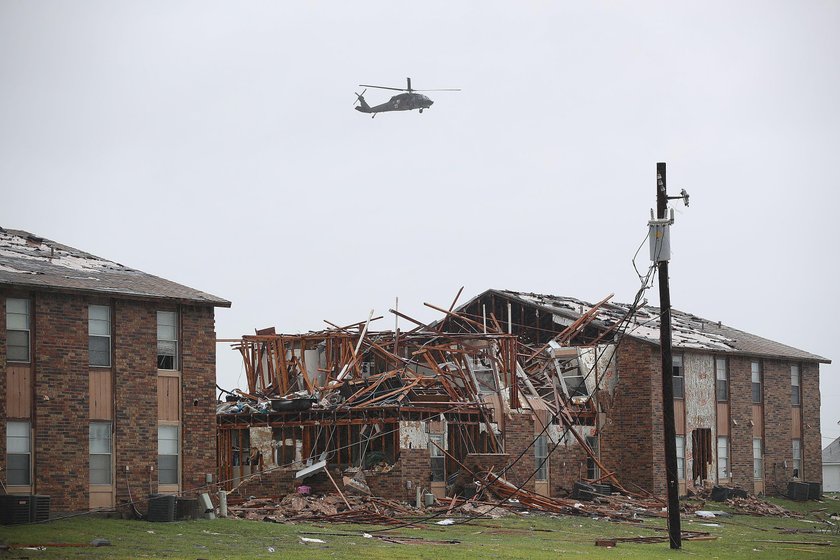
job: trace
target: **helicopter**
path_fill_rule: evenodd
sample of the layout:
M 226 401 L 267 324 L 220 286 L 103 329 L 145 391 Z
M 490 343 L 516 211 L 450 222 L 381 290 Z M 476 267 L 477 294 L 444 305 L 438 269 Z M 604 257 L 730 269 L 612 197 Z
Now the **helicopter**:
M 406 92 L 395 95 L 387 102 L 371 107 L 366 101 L 363 96 L 367 89 L 360 94 L 356 93 L 357 99 L 354 103 L 359 103 L 360 105 L 354 108 L 358 111 L 365 113 L 370 113 L 372 118 L 378 113 L 382 112 L 401 111 L 418 109 L 420 114 L 425 109 L 429 109 L 434 102 L 427 96 L 416 92 L 419 91 L 462 91 L 459 89 L 451 89 L 414 90 L 411 85 L 411 79 L 409 76 L 406 88 L 398 88 L 372 85 L 360 84 L 360 87 L 392 90 Z

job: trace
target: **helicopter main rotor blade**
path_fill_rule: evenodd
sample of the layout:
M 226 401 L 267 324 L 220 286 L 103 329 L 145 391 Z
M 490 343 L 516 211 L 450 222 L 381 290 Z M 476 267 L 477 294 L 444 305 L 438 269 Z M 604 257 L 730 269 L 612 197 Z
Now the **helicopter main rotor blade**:
M 417 92 L 424 91 L 463 91 L 459 88 L 445 88 L 443 89 L 423 89 L 418 90 L 416 89 L 411 91 L 419 91 Z
M 382 86 L 373 85 L 359 84 L 360 87 L 374 88 L 390 90 L 401 91 L 408 91 L 403 88 L 398 88 Z

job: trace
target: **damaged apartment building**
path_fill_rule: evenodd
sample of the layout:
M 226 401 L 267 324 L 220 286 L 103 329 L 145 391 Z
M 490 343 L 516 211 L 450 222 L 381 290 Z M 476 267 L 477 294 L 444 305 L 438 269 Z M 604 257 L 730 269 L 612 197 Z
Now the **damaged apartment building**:
M 283 495 L 302 485 L 317 492 L 345 487 L 384 497 L 411 500 L 422 490 L 440 498 L 471 494 L 481 473 L 491 472 L 524 489 L 547 496 L 565 496 L 579 480 L 608 484 L 622 490 L 665 494 L 658 309 L 611 303 L 609 297 L 595 305 L 571 298 L 490 289 L 454 310 L 436 308 L 445 316 L 431 326 L 392 310 L 414 328 L 407 331 L 373 331 L 371 321 L 304 334 L 285 335 L 266 328 L 233 344 L 243 357 L 249 390 L 229 395 L 217 414 L 219 475 L 226 488 L 247 495 Z M 755 493 L 781 493 L 790 480 L 821 481 L 819 411 L 819 365 L 827 359 L 684 313 L 673 311 L 674 381 L 680 492 L 708 483 L 734 485 Z
M 114 509 L 157 492 L 188 493 L 206 485 L 215 475 L 215 307 L 230 307 L 228 301 L 22 231 L 0 229 L 0 440 L 4 445 L 0 458 L 0 477 L 3 493 L 50 496 L 53 511 L 80 511 L 97 508 Z

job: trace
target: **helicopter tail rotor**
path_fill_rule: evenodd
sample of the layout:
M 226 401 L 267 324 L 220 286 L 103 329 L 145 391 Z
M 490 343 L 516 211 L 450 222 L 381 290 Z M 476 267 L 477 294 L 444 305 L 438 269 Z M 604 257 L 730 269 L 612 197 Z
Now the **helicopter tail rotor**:
M 354 92 L 357 98 L 354 104 L 358 103 L 361 105 L 354 108 L 361 112 L 367 113 L 371 112 L 371 107 L 367 103 L 363 97 L 367 89 L 366 89 L 360 94 Z

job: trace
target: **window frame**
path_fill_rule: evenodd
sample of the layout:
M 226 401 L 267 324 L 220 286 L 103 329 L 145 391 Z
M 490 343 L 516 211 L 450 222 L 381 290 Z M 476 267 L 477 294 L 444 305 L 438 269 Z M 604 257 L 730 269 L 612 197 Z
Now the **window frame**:
M 718 435 L 717 438 L 716 452 L 717 458 L 717 466 L 716 473 L 719 481 L 722 480 L 729 480 L 732 474 L 730 468 L 730 447 L 729 436 Z M 726 454 L 720 454 L 722 449 Z M 725 476 L 722 476 L 721 472 L 722 470 Z
M 438 433 L 430 433 L 428 446 L 430 455 L 430 482 L 446 482 L 445 456 L 442 450 L 432 444 L 433 441 L 443 448 L 445 444 L 445 438 L 444 434 Z
M 792 478 L 801 479 L 802 477 L 802 451 L 801 438 L 792 438 Z
M 88 304 L 88 311 L 89 367 L 97 367 L 108 368 L 112 367 L 112 329 L 111 306 L 100 304 Z M 91 347 L 94 339 L 107 339 L 107 364 L 97 364 L 93 363 L 93 359 L 94 353 Z M 94 324 L 103 322 L 104 320 L 107 324 L 107 335 L 97 333 L 96 335 L 91 331 Z M 107 319 L 94 318 L 92 312 L 94 308 L 102 309 L 106 310 L 106 315 Z
M 685 400 L 685 362 L 683 354 L 672 354 L 672 379 L 673 397 L 676 399 Z M 680 364 L 676 364 L 678 360 Z
M 764 453 L 763 438 L 752 438 L 753 458 L 753 480 L 764 480 Z
M 548 465 L 548 437 L 544 434 L 540 434 L 534 441 L 534 446 L 535 466 L 536 470 L 535 475 L 535 481 L 540 482 L 545 482 L 549 480 Z
M 89 481 L 91 485 L 102 485 L 109 486 L 113 484 L 113 423 L 110 421 L 91 421 L 89 425 Z M 93 428 L 98 425 L 103 426 L 107 426 L 107 432 L 108 452 L 94 452 L 93 447 Z M 104 456 L 108 456 L 107 482 L 94 481 L 94 475 L 93 460 L 94 456 L 99 457 Z M 102 469 L 96 469 L 97 472 Z
M 178 311 L 164 310 L 157 310 L 156 314 L 157 328 L 157 369 L 164 371 L 180 371 L 179 348 L 180 350 L 180 314 Z M 161 343 L 174 343 L 174 350 L 172 355 L 161 353 Z M 161 327 L 168 327 L 174 329 L 174 339 L 162 337 Z M 172 316 L 175 324 L 161 323 L 161 317 Z M 172 367 L 166 367 L 161 365 L 166 363 L 161 359 L 172 358 Z
M 32 483 L 32 432 L 31 421 L 27 420 L 7 420 L 6 427 L 6 459 L 5 478 L 7 487 L 31 487 Z M 19 471 L 22 469 L 10 469 L 10 457 L 26 457 L 26 482 L 10 479 L 10 473 Z M 26 451 L 18 451 L 10 452 L 15 446 L 11 445 L 11 439 L 21 440 L 25 439 L 26 443 Z M 25 430 L 22 430 L 26 437 L 11 434 L 12 430 L 9 428 L 14 424 L 25 426 Z
M 800 407 L 802 403 L 801 384 L 801 368 L 799 364 L 793 364 L 790 366 L 791 384 L 791 406 L 796 407 Z M 794 385 L 794 371 L 796 382 Z
M 715 377 L 716 381 L 715 386 L 715 394 L 716 402 L 729 402 L 730 382 L 728 358 L 724 357 L 715 357 Z M 721 389 L 723 386 L 723 392 Z
M 678 481 L 685 481 L 686 467 L 686 436 L 678 433 L 675 437 L 678 477 Z
M 598 465 L 593 458 L 587 455 L 586 461 L 587 475 L 587 479 L 594 480 L 599 479 L 601 475 L 599 466 Z M 598 435 L 594 436 L 585 436 L 585 440 L 587 444 L 592 450 L 594 456 L 600 458 L 600 443 Z
M 181 477 L 181 440 L 180 425 L 173 423 L 166 423 L 162 422 L 158 424 L 158 453 L 157 457 L 158 483 L 159 487 L 176 487 L 180 485 Z M 170 429 L 174 430 L 175 438 L 176 453 L 161 453 L 161 441 L 173 441 L 173 438 L 161 438 L 161 429 Z M 171 468 L 161 469 L 161 457 L 175 457 L 175 482 L 160 480 L 164 471 L 168 472 L 172 470 Z
M 31 340 L 32 318 L 32 310 L 31 299 L 27 298 L 23 298 L 7 297 L 5 301 L 6 341 L 6 361 L 9 363 L 31 363 L 32 355 Z M 16 357 L 10 358 L 9 348 L 18 348 L 22 346 L 16 344 L 12 346 L 9 342 L 9 333 L 25 333 L 26 343 L 26 359 L 21 359 Z M 25 328 L 16 328 L 10 327 L 10 321 L 12 316 L 20 316 L 24 316 Z M 26 305 L 24 313 L 10 311 L 10 302 L 22 302 Z
M 763 404 L 763 382 L 764 370 L 762 362 L 759 360 L 751 360 L 751 396 L 752 404 Z

